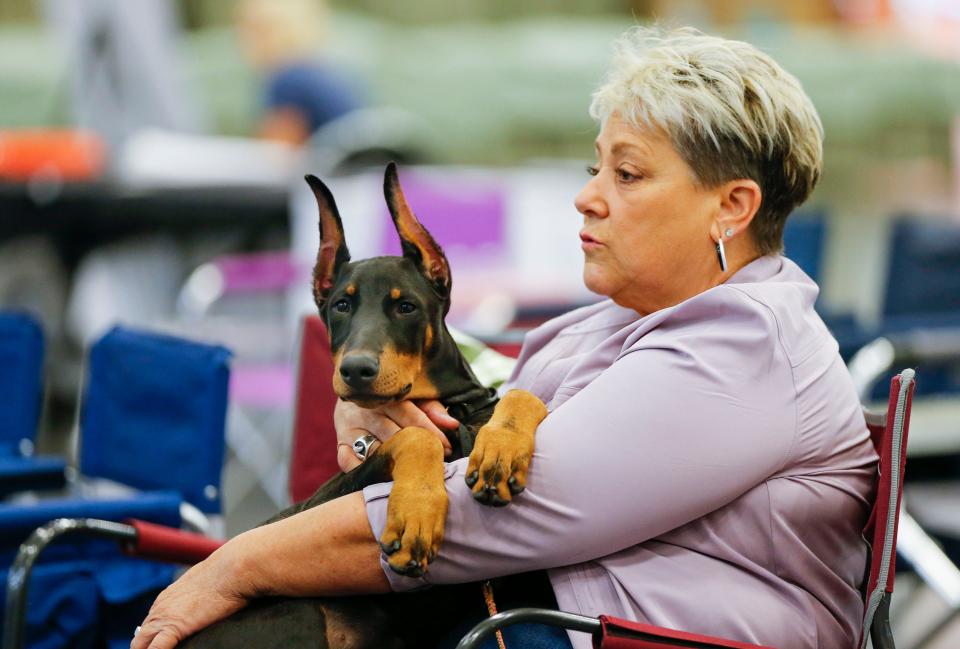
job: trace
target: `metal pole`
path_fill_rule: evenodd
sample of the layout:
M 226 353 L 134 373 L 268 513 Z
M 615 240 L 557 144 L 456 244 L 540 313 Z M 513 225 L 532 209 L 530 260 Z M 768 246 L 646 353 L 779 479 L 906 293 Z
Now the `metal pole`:
M 599 619 L 546 609 L 530 608 L 520 608 L 499 613 L 479 623 L 466 635 L 461 640 L 455 649 L 479 649 L 484 641 L 499 629 L 519 623 L 538 623 L 593 634 L 602 629 Z

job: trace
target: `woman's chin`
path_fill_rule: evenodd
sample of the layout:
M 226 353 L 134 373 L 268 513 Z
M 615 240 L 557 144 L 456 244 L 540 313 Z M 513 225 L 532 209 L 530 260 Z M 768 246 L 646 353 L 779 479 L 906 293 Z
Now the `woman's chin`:
M 598 272 L 598 269 L 592 268 L 590 264 L 584 266 L 583 279 L 584 284 L 588 290 L 598 295 L 609 296 L 611 288 L 609 280 L 602 272 Z

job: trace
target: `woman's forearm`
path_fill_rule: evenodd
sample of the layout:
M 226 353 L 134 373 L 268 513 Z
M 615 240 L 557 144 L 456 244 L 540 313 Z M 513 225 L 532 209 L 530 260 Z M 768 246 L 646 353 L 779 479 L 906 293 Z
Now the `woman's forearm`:
M 172 649 L 186 637 L 240 610 L 254 597 L 262 595 L 282 595 L 305 596 L 388 592 L 389 586 L 379 562 L 379 547 L 372 534 L 366 515 L 362 494 L 355 493 L 236 537 L 215 552 L 206 560 L 194 566 L 158 596 L 131 645 L 131 649 Z
M 390 588 L 380 564 L 380 548 L 371 531 L 361 493 L 354 493 L 301 512 L 291 517 L 248 531 L 231 541 L 238 564 L 257 595 L 310 596 L 388 592 Z

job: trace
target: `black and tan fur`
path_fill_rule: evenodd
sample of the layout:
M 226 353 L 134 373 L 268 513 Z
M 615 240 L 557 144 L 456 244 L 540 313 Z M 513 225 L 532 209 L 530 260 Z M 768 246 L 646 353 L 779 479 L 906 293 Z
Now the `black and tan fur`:
M 460 430 L 449 435 L 455 458 L 469 455 L 467 482 L 479 503 L 502 507 L 523 490 L 533 449 L 535 428 L 547 413 L 544 404 L 528 392 L 513 389 L 498 402 L 493 392 L 478 382 L 443 323 L 450 306 L 451 271 L 441 249 L 414 216 L 401 190 L 394 164 L 385 170 L 384 193 L 403 248 L 403 257 L 380 257 L 351 263 L 338 210 L 329 189 L 314 176 L 306 176 L 319 206 L 321 242 L 313 277 L 314 297 L 329 333 L 334 361 L 334 387 L 340 397 L 368 408 L 401 399 L 438 398 L 461 423 Z M 310 648 L 350 649 L 429 648 L 456 630 L 467 610 L 482 602 L 477 584 L 464 584 L 399 595 L 263 600 L 187 640 L 185 647 Z M 438 439 L 426 429 L 411 427 L 400 430 L 362 465 L 325 483 L 311 498 L 275 516 L 274 521 L 378 482 L 395 481 L 388 503 L 387 525 L 379 541 L 393 571 L 419 577 L 440 550 L 447 507 L 442 447 Z M 528 579 L 511 589 L 526 604 L 519 592 L 536 590 Z

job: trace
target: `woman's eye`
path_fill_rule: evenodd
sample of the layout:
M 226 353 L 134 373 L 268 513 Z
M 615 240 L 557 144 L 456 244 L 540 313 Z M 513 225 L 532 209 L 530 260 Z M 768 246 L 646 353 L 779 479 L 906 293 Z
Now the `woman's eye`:
M 398 307 L 399 313 L 404 314 L 409 314 L 415 312 L 417 307 L 413 304 L 409 302 L 401 302 Z
M 640 179 L 640 176 L 634 174 L 627 171 L 623 169 L 617 169 L 617 175 L 618 179 L 622 182 L 632 182 Z
M 348 313 L 351 308 L 349 301 L 345 299 L 341 299 L 334 303 L 333 307 L 336 312 L 341 313 Z
M 595 166 L 591 165 L 587 165 L 586 168 L 588 175 L 592 176 L 596 176 L 599 172 L 599 168 Z

